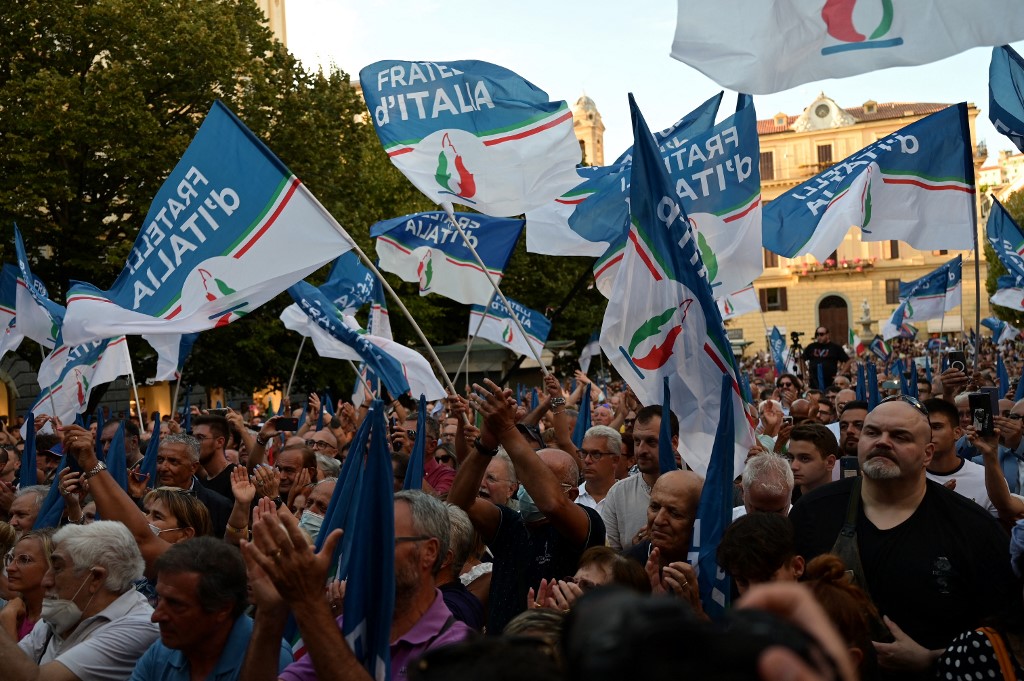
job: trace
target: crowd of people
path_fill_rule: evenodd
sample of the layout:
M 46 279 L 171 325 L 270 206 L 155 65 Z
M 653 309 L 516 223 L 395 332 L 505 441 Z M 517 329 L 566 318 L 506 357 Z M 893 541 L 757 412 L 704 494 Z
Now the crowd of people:
M 880 679 L 1024 679 L 1024 496 L 1024 401 L 1013 402 L 1015 384 L 998 385 L 997 354 L 1012 377 L 1020 376 L 1020 346 L 982 341 L 967 367 L 946 367 L 942 351 L 907 339 L 893 348 L 917 384 L 917 398 L 903 393 L 880 361 L 878 398 L 858 399 L 856 365 L 870 359 L 832 342 L 827 328 L 819 328 L 797 372 L 776 373 L 774 363 L 756 355 L 740 363 L 753 393 L 748 413 L 757 441 L 735 478 L 733 518 L 717 546 L 717 563 L 733 583 L 726 618 L 713 620 L 701 595 L 691 547 L 704 480 L 677 456 L 676 470 L 664 470 L 659 458 L 662 406 L 642 406 L 623 382 L 545 376 L 539 390 L 522 393 L 489 381 L 428 408 L 421 437 L 415 401 L 343 403 L 331 415 L 315 395 L 283 417 L 249 410 L 200 410 L 160 422 L 114 419 L 90 428 L 37 419 L 35 485 L 25 485 L 16 423 L 0 435 L 0 547 L 5 557 L 0 586 L 0 680 L 237 679 L 252 681 L 368 678 L 358 641 L 342 636 L 347 584 L 335 579 L 331 557 L 341 531 L 322 531 L 340 472 L 358 429 L 371 409 L 386 409 L 394 485 L 394 609 L 391 618 L 391 678 L 595 678 L 639 672 L 649 678 Z M 1001 397 L 989 428 L 979 427 L 968 395 L 993 386 Z M 127 486 L 107 466 L 105 454 L 123 427 Z M 402 489 L 417 440 L 424 442 L 422 490 Z M 65 503 L 56 527 L 35 522 L 53 486 Z M 143 451 L 159 431 L 154 480 L 142 472 Z M 673 450 L 687 435 L 668 414 Z M 580 417 L 592 425 L 573 441 Z M 292 622 L 302 641 L 285 637 Z

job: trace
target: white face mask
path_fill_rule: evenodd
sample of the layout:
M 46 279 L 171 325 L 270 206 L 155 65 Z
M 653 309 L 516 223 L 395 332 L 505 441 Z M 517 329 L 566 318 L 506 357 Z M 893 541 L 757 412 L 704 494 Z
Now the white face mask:
M 300 518 L 299 527 L 310 535 L 313 541 L 316 541 L 318 535 L 325 517 L 318 515 L 309 510 L 304 510 Z
M 82 620 L 83 612 L 76 604 L 74 600 L 92 577 L 91 571 L 82 583 L 72 599 L 44 598 L 40 616 L 59 636 Z M 92 596 L 86 606 L 91 602 Z

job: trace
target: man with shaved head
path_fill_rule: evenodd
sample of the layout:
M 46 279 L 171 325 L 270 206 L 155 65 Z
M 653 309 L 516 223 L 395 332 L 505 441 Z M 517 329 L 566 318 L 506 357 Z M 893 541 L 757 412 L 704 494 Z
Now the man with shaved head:
M 488 634 L 498 635 L 512 617 L 525 609 L 528 589 L 544 579 L 557 579 L 575 573 L 580 556 L 588 547 L 604 545 L 605 528 L 598 511 L 577 504 L 579 471 L 574 457 L 561 449 L 542 449 L 536 452 L 516 424 L 516 405 L 510 390 L 503 390 L 490 381 L 484 386 L 476 385 L 470 399 L 475 409 L 485 417 L 481 434 L 458 470 L 447 500 L 466 511 L 482 539 L 494 555 L 487 625 Z M 501 445 L 512 460 L 519 483 L 519 513 L 478 496 L 481 480 Z
M 703 481 L 697 474 L 690 471 L 671 471 L 660 476 L 652 488 L 647 514 L 648 538 L 629 549 L 625 554 L 645 564 L 655 548 L 659 551 L 655 555 L 661 566 L 686 560 L 691 540 L 696 512 L 701 493 Z
M 1009 542 L 996 520 L 977 504 L 925 478 L 934 452 L 929 412 L 916 399 L 896 395 L 885 400 L 866 415 L 856 446 L 862 477 L 847 478 L 811 491 L 798 501 L 790 515 L 796 534 L 796 553 L 809 560 L 828 551 L 841 557 L 857 582 L 867 589 L 897 642 L 876 644 L 881 666 L 895 678 L 934 678 L 933 662 L 960 632 L 972 630 L 1008 605 L 1019 605 L 1020 589 L 1014 591 L 1007 556 Z M 925 647 L 911 655 L 897 653 L 907 648 L 906 637 Z M 843 529 L 847 518 L 856 519 Z

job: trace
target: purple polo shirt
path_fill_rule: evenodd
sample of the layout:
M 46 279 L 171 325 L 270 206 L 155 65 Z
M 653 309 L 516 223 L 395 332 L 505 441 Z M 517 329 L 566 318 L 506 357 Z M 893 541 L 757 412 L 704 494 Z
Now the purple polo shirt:
M 435 598 L 430 607 L 411 629 L 390 645 L 391 665 L 391 680 L 396 681 L 404 681 L 407 677 L 407 666 L 429 650 L 463 641 L 471 635 L 472 631 L 462 622 L 455 620 L 444 602 L 440 591 L 435 589 Z M 302 658 L 288 666 L 278 677 L 284 681 L 315 681 L 317 677 L 310 654 L 306 654 Z M 343 616 L 339 616 L 336 621 L 340 630 L 342 625 Z

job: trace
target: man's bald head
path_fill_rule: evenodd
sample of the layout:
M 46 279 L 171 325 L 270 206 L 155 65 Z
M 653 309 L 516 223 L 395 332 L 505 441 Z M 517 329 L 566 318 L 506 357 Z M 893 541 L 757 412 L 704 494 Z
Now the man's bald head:
M 540 458 L 556 476 L 560 483 L 572 485 L 574 488 L 578 485 L 579 476 L 578 465 L 571 455 L 560 449 L 548 448 L 539 450 L 538 449 L 537 454 Z
M 841 414 L 847 403 L 857 400 L 856 392 L 848 388 L 839 391 L 836 395 L 834 402 L 837 414 Z
M 660 476 L 651 490 L 651 497 L 647 513 L 649 534 L 653 547 L 660 549 L 662 564 L 685 559 L 690 544 L 694 522 L 704 480 L 691 471 L 671 471 Z
M 801 399 L 794 400 L 790 406 L 790 415 L 793 417 L 794 421 L 808 419 L 810 414 L 811 404 L 809 400 L 801 398 Z

